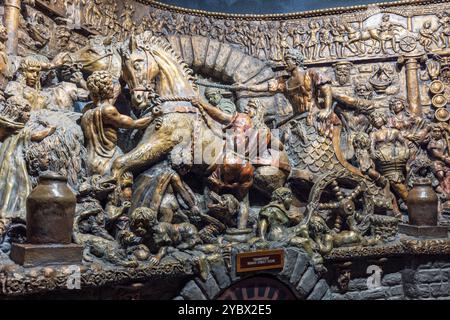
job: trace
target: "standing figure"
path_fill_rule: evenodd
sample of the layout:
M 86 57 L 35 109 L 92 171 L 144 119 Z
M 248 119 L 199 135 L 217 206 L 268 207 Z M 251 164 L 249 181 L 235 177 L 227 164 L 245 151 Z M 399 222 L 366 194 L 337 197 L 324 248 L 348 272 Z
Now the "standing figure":
M 302 27 L 296 28 L 294 26 L 291 36 L 293 39 L 293 48 L 299 50 L 304 56 L 305 52 L 305 46 L 304 35 L 306 34 L 306 30 Z
M 331 50 L 332 41 L 330 21 L 324 21 L 322 27 L 319 31 L 319 44 L 320 42 L 319 57 L 321 58 L 325 57 L 323 56 L 325 49 L 328 49 L 328 53 L 330 57 L 332 53 Z
M 407 140 L 402 135 L 400 131 L 394 128 L 387 127 L 387 118 L 385 114 L 379 111 L 376 111 L 370 114 L 370 120 L 373 127 L 374 128 L 370 134 L 371 144 L 371 155 L 374 160 L 377 170 L 387 178 L 393 191 L 396 196 L 401 198 L 406 203 L 408 192 L 405 182 L 406 163 L 410 156 L 410 152 Z
M 318 33 L 320 29 L 320 26 L 318 22 L 314 21 L 310 21 L 309 24 L 309 30 L 307 31 L 308 39 L 306 43 L 306 55 L 309 60 L 313 60 L 316 59 L 319 46 L 319 44 Z
M 390 15 L 388 14 L 383 14 L 382 18 L 382 22 L 380 24 L 378 28 L 380 39 L 381 50 L 383 54 L 387 54 L 387 49 L 386 44 L 389 43 L 391 44 L 391 47 L 394 52 L 398 52 L 398 50 L 396 46 L 397 40 L 396 29 L 397 27 L 404 28 L 402 25 L 394 23 L 390 21 Z
M 124 18 L 123 19 L 122 25 L 124 29 L 128 31 L 132 31 L 134 26 L 134 23 L 132 18 L 135 11 L 135 10 L 132 4 L 127 5 L 126 3 L 124 12 L 121 14 L 120 18 Z
M 289 48 L 288 37 L 288 35 L 286 31 L 284 26 L 282 25 L 278 31 L 279 41 L 280 45 L 279 43 L 281 57 L 283 57 Z
M 97 30 L 100 21 L 102 17 L 101 13 L 99 9 L 99 4 L 101 4 L 100 0 L 84 0 L 83 4 L 86 4 L 85 9 L 85 15 L 86 23 L 87 25 L 92 27 Z
M 331 28 L 330 30 L 334 47 L 334 55 L 338 58 L 343 58 L 344 56 L 344 45 L 345 37 L 344 39 L 345 31 L 345 27 L 339 24 L 337 19 L 336 18 L 332 18 L 330 24 Z
M 110 168 L 112 163 L 116 157 L 122 154 L 121 149 L 117 146 L 118 132 L 118 128 L 135 129 L 141 129 L 146 127 L 151 122 L 152 118 L 144 118 L 135 120 L 128 116 L 120 114 L 116 108 L 111 102 L 114 98 L 114 85 L 112 77 L 110 73 L 106 71 L 96 71 L 87 79 L 87 86 L 93 101 L 92 108 L 84 112 L 81 122 L 88 154 L 88 169 L 90 175 L 96 174 L 103 175 L 109 174 Z
M 6 224 L 7 224 L 14 218 L 25 219 L 25 208 L 26 200 L 31 191 L 31 181 L 27 169 L 25 158 L 25 150 L 31 141 L 39 142 L 55 132 L 56 128 L 45 123 L 40 123 L 45 129 L 38 131 L 32 131 L 25 126 L 30 118 L 31 106 L 28 101 L 19 96 L 13 96 L 8 99 L 4 105 L 0 107 L 0 210 L 0 233 L 2 233 Z
M 313 69 L 306 69 L 303 56 L 298 50 L 290 49 L 285 54 L 284 59 L 287 69 L 290 75 L 287 79 L 283 77 L 273 79 L 259 85 L 250 86 L 243 86 L 243 88 L 251 91 L 276 93 L 280 92 L 284 93 L 293 107 L 293 117 L 308 113 L 308 124 L 316 126 L 319 133 L 325 135 L 330 133 L 331 124 L 336 118 L 332 111 L 332 98 L 331 79 Z
M 430 157 L 433 162 L 434 175 L 436 176 L 440 183 L 440 188 L 436 189 L 439 193 L 446 194 L 448 198 L 450 194 L 450 153 L 449 146 L 448 133 L 445 127 L 439 123 L 434 125 L 431 132 L 431 136 L 427 146 L 427 150 Z
M 260 25 L 257 32 L 254 36 L 256 37 L 256 46 L 255 44 L 256 50 L 256 57 L 260 58 L 260 52 L 262 51 L 264 52 L 264 56 L 263 59 L 267 59 L 269 56 L 267 49 L 266 38 L 266 33 L 262 25 Z

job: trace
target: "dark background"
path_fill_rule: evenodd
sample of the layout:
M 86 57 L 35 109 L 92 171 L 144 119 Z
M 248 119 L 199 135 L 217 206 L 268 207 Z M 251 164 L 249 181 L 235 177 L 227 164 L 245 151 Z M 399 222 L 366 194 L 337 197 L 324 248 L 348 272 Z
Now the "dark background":
M 337 7 L 368 4 L 372 3 L 391 2 L 387 0 L 157 0 L 160 2 L 187 8 L 210 11 L 231 13 L 254 14 L 285 13 Z

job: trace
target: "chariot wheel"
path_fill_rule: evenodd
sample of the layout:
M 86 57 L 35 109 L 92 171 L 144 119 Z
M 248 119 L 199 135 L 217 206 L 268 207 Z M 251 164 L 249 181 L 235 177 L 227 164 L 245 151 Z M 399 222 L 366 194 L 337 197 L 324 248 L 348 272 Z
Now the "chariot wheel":
M 308 204 L 305 216 L 307 224 L 312 214 L 319 211 L 325 211 L 334 212 L 336 217 L 335 229 L 339 229 L 342 218 L 351 217 L 355 217 L 356 225 L 351 226 L 364 234 L 370 226 L 369 220 L 371 215 L 373 215 L 375 206 L 373 201 L 367 192 L 367 181 L 362 177 L 349 173 L 346 169 L 339 172 L 333 172 L 322 176 L 320 180 L 315 183 L 309 195 Z
M 405 52 L 412 52 L 417 46 L 417 40 L 412 36 L 405 36 L 401 38 L 399 42 L 400 49 Z

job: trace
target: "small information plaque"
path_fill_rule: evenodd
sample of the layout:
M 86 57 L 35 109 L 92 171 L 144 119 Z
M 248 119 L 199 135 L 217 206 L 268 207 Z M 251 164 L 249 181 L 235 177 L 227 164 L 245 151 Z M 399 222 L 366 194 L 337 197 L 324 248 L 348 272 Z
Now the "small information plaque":
M 251 252 L 238 253 L 236 257 L 237 261 L 236 265 L 237 267 L 236 272 L 239 273 L 275 269 L 279 269 L 283 268 L 284 264 L 284 250 L 280 249 L 274 250 L 263 250 L 259 251 Z

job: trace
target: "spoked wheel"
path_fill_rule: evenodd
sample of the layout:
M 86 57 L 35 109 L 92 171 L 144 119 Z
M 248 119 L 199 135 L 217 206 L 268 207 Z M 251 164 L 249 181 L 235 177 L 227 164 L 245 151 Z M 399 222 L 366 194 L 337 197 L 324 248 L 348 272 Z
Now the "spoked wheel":
M 400 39 L 399 44 L 400 49 L 405 52 L 411 52 L 416 48 L 417 44 L 417 42 L 415 38 L 411 36 L 405 36 Z
M 334 224 L 334 231 L 339 232 L 345 219 L 351 230 L 359 231 L 363 233 L 367 231 L 369 227 L 369 218 L 374 212 L 374 204 L 372 199 L 366 192 L 367 188 L 365 179 L 359 176 L 350 174 L 346 169 L 342 171 L 331 173 L 324 176 L 314 185 L 311 191 L 307 208 L 307 223 L 312 214 L 317 211 L 328 211 L 333 212 L 336 218 Z

